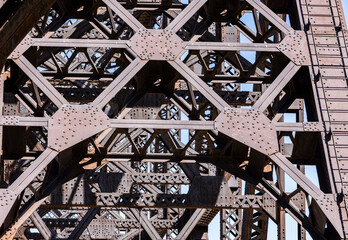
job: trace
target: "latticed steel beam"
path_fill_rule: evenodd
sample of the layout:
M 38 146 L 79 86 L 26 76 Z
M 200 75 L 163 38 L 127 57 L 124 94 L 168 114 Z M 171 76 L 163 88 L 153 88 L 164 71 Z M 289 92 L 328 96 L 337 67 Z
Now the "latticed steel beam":
M 208 224 L 220 213 L 221 239 L 267 239 L 270 220 L 278 226 L 278 239 L 285 238 L 287 229 L 286 215 L 292 216 L 299 225 L 292 238 L 305 239 L 306 231 L 315 239 L 344 239 L 348 237 L 347 188 L 348 107 L 346 26 L 340 0 L 235 0 L 231 1 L 195 0 L 191 2 L 160 0 L 150 2 L 143 0 L 131 1 L 106 0 L 70 1 L 66 0 L 46 1 L 25 0 L 21 1 L 0 1 L 0 64 L 2 70 L 0 80 L 0 131 L 1 135 L 0 188 L 0 239 L 208 239 Z M 319 180 L 319 185 L 308 177 L 307 170 L 310 165 Z M 290 181 L 286 175 L 296 184 L 288 191 Z M 286 118 L 294 116 L 292 123 Z

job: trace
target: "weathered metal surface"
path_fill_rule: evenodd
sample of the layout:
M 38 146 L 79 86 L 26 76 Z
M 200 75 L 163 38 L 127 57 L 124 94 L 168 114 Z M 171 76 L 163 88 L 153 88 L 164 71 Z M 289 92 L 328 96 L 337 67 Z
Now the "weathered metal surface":
M 0 131 L 1 135 L 0 188 L 0 239 L 208 239 L 208 224 L 220 213 L 220 239 L 267 239 L 270 220 L 277 225 L 277 239 L 285 239 L 287 228 L 286 214 L 292 216 L 299 225 L 292 238 L 305 239 L 308 232 L 313 239 L 348 239 L 348 139 L 347 32 L 340 0 L 265 0 L 241 0 L 147 1 L 90 0 L 86 1 L 29 1 L 0 1 L 0 64 L 2 68 L 0 80 Z M 315 184 L 309 175 L 316 175 L 320 183 Z M 293 189 L 288 191 L 290 181 L 286 175 L 293 180 Z

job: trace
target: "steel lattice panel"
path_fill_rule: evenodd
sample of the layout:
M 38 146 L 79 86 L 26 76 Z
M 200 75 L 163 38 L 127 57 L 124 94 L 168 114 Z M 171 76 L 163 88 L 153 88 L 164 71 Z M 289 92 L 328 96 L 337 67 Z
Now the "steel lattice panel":
M 185 1 L 49 0 L 29 0 L 17 1 L 3 0 L 0 5 L 1 106 L 1 148 L 0 229 L 1 239 L 208 239 L 208 226 L 214 218 L 219 219 L 221 239 L 268 239 L 270 222 L 276 223 L 278 239 L 292 238 L 305 239 L 307 232 L 314 239 L 344 239 L 348 237 L 348 107 L 346 26 L 340 0 L 240 0 L 224 1 L 202 0 Z M 288 214 L 298 223 L 297 229 L 290 229 L 285 219 Z M 315 174 L 320 183 L 315 183 L 307 176 Z

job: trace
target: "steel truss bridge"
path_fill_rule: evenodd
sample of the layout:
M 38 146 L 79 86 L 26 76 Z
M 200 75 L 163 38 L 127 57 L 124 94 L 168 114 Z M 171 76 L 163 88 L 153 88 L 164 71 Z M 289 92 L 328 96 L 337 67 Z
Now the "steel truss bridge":
M 348 239 L 348 75 L 347 29 L 340 0 L 153 0 L 0 0 L 0 98 L 1 161 L 0 168 L 0 239 L 208 239 L 208 225 L 215 218 L 220 226 L 212 230 L 212 234 L 221 239 L 290 239 Z

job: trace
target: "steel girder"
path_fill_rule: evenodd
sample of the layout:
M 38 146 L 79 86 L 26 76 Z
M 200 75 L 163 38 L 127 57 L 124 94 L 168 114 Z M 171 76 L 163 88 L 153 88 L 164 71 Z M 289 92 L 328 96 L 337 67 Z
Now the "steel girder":
M 285 239 L 287 227 L 285 215 L 290 215 L 298 224 L 297 237 L 305 240 L 307 231 L 314 239 L 345 239 L 348 235 L 347 198 L 347 114 L 346 29 L 340 0 L 304 0 L 278 1 L 238 0 L 230 1 L 194 0 L 188 3 L 177 1 L 121 1 L 111 0 L 67 1 L 25 1 L 1 1 L 0 10 L 3 14 L 0 47 L 2 113 L 0 117 L 2 140 L 0 206 L 1 239 L 207 239 L 208 224 L 220 213 L 220 239 L 267 239 L 268 223 L 272 221 L 278 225 L 278 239 Z M 313 183 L 305 172 L 313 165 L 319 184 Z M 295 117 L 292 123 L 286 119 L 290 115 Z

